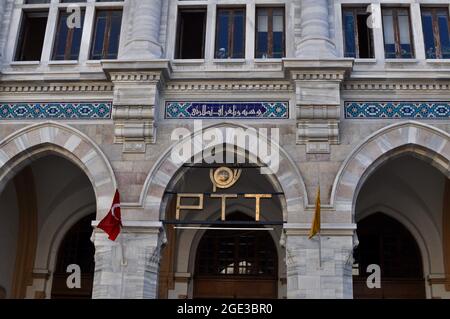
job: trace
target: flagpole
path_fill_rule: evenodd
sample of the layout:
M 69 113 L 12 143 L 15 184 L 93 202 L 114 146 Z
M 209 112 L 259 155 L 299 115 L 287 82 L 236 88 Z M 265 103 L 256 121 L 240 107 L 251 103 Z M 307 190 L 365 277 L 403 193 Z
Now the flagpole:
M 125 257 L 125 248 L 123 240 L 123 236 L 125 232 L 125 231 L 122 227 L 123 234 L 120 235 L 120 239 L 121 253 L 121 264 L 122 266 L 126 266 L 127 265 L 127 261 Z
M 321 242 L 321 232 L 320 230 L 318 234 L 319 240 L 319 269 L 323 268 L 322 267 L 322 252 L 321 245 L 322 247 Z

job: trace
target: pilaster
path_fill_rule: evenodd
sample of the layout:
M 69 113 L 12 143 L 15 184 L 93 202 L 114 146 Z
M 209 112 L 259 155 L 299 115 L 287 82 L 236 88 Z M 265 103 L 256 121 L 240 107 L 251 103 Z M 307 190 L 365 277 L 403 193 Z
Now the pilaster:
M 295 87 L 297 130 L 297 144 L 305 144 L 307 153 L 330 153 L 330 145 L 339 144 L 339 125 L 341 114 L 341 96 L 340 98 L 341 85 L 347 74 L 351 69 L 353 65 L 353 61 L 348 59 L 330 60 L 321 61 L 317 60 L 294 60 L 288 59 L 284 61 L 284 68 L 289 71 L 290 75 Z
M 121 233 L 115 242 L 109 240 L 104 232 L 96 229 L 93 234 L 93 241 L 95 245 L 95 267 L 93 295 L 93 299 L 153 299 L 157 298 L 158 282 L 158 276 L 161 246 L 165 243 L 164 234 L 162 230 L 162 226 L 160 222 L 148 222 L 130 221 L 125 223 Z
M 313 239 L 308 239 L 308 225 L 303 225 L 303 227 L 299 227 L 287 224 L 285 229 L 287 237 L 286 242 L 287 286 L 287 294 L 288 298 L 299 299 L 345 299 L 353 297 L 352 274 L 354 240 L 353 233 L 356 226 L 352 225 L 345 226 L 341 229 L 337 228 L 323 232 L 320 240 L 316 235 Z M 321 253 L 319 253 L 319 245 L 321 245 Z
M 123 143 L 123 151 L 128 152 L 143 153 L 146 149 L 146 144 L 155 142 L 156 136 L 155 117 L 155 113 L 158 106 L 159 94 L 164 85 L 161 85 L 165 77 L 168 73 L 169 66 L 168 61 L 162 60 L 155 60 L 143 62 L 128 62 L 120 61 L 103 63 L 104 69 L 114 86 L 113 109 L 112 115 L 115 126 L 115 130 L 114 143 Z

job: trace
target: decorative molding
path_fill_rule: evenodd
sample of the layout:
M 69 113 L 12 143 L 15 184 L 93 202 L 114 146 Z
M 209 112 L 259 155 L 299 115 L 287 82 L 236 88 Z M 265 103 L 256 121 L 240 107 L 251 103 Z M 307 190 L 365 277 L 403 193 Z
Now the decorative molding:
M 409 102 L 407 101 L 403 102 L 344 102 L 345 118 L 350 119 L 382 119 L 386 118 L 399 119 L 439 119 L 446 120 L 450 119 L 450 102 Z
M 293 90 L 291 83 L 248 83 L 224 82 L 216 83 L 207 82 L 203 83 L 168 83 L 165 88 L 166 92 L 170 92 L 189 91 L 196 92 L 200 91 L 204 92 L 209 91 L 272 91 L 277 91 L 288 92 Z
M 364 82 L 346 81 L 343 85 L 343 89 L 349 91 L 381 91 L 385 90 L 408 91 L 422 91 L 437 90 L 450 91 L 450 83 L 421 83 L 417 82 L 407 83 L 403 82 L 393 83 L 380 82 L 380 83 L 369 82 L 369 83 Z
M 37 102 L 35 103 L 0 103 L 0 120 L 16 120 L 47 119 L 65 119 L 76 120 L 87 119 L 91 120 L 100 119 L 111 119 L 112 103 L 110 102 L 79 102 L 75 103 L 69 102 Z
M 162 70 L 141 70 L 128 69 L 130 66 L 125 65 L 125 70 L 120 69 L 116 70 L 112 67 L 106 71 L 114 85 L 114 103 L 113 118 L 115 126 L 115 143 L 123 143 L 123 153 L 144 153 L 146 150 L 146 144 L 155 142 L 156 130 L 154 123 L 154 110 L 159 100 L 158 96 L 159 92 L 163 86 Z
M 296 108 L 297 130 L 297 144 L 302 144 L 306 145 L 306 152 L 310 154 L 323 154 L 330 153 L 331 145 L 339 143 L 339 127 L 341 96 L 341 85 L 346 76 L 352 68 L 353 62 L 347 59 L 342 59 L 338 60 L 329 60 L 321 63 L 316 60 L 305 61 L 297 60 L 289 60 L 285 61 L 285 67 L 290 69 L 292 79 L 295 85 Z
M 45 93 L 52 92 L 50 93 L 61 92 L 65 93 L 68 92 L 113 92 L 113 85 L 110 83 L 85 83 L 63 84 L 26 84 L 16 83 L 14 84 L 4 84 L 0 85 L 0 93 Z
M 160 79 L 160 75 L 159 73 L 151 72 L 113 72 L 115 73 L 111 73 L 111 81 L 116 82 L 114 83 L 121 82 L 152 82 L 157 83 Z
M 267 119 L 285 119 L 289 118 L 289 102 L 236 102 L 232 101 L 214 102 L 203 102 L 197 101 L 193 102 L 177 101 L 168 101 L 165 105 L 165 119 L 202 119 L 213 118 L 254 119 L 258 119 L 262 118 Z
M 292 78 L 293 80 L 306 81 L 341 81 L 344 79 L 345 75 L 345 71 L 341 71 L 329 72 L 324 71 L 312 72 L 310 71 L 300 72 L 301 71 L 293 73 Z

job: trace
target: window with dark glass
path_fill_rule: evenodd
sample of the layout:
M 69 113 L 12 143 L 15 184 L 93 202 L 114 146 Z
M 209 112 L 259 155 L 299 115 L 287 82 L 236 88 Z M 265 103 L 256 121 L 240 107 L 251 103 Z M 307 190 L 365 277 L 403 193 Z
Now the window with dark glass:
M 68 20 L 71 14 L 65 11 L 61 11 L 59 16 L 56 33 L 54 49 L 53 50 L 53 60 L 78 60 L 79 52 L 81 44 L 81 39 L 83 30 L 84 16 L 84 11 L 81 12 L 81 23 L 79 28 L 75 26 L 69 27 Z
M 284 8 L 276 8 L 262 7 L 256 9 L 256 58 L 281 58 L 285 56 L 285 43 L 284 20 Z
M 178 24 L 176 58 L 179 59 L 200 59 L 204 58 L 205 31 L 206 19 L 206 9 L 202 8 L 196 9 L 183 9 L 179 11 L 178 20 Z
M 245 8 L 219 8 L 217 12 L 216 39 L 215 54 L 215 58 L 221 59 L 232 58 L 245 58 Z
M 374 58 L 374 54 L 373 35 L 372 30 L 368 27 L 367 22 L 370 14 L 366 12 L 366 8 L 352 8 L 343 8 L 343 23 L 344 45 L 345 57 L 362 58 Z
M 385 54 L 385 58 L 414 58 L 413 49 L 411 31 L 409 8 L 383 8 L 382 11 Z
M 449 12 L 448 6 L 444 8 L 422 8 L 422 23 L 423 29 L 425 50 L 427 59 L 446 59 L 450 58 L 450 35 Z
M 94 60 L 107 59 L 116 59 L 118 53 L 122 19 L 122 10 L 100 10 L 96 13 L 93 41 L 91 51 L 90 58 Z
M 42 52 L 48 16 L 48 11 L 41 12 L 24 12 L 23 14 L 17 48 L 15 56 L 15 61 L 40 61 Z

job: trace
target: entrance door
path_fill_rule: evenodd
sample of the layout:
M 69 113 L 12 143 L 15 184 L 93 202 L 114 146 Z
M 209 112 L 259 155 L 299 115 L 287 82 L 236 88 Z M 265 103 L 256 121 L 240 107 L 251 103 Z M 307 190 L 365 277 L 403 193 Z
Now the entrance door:
M 354 298 L 392 298 L 417 299 L 426 297 L 421 255 L 416 241 L 406 228 L 399 222 L 381 213 L 377 213 L 366 218 L 357 224 L 357 232 L 359 240 L 359 245 L 354 253 L 355 261 L 359 266 L 359 276 L 355 276 L 353 280 Z M 381 288 L 377 289 L 369 289 L 366 284 L 367 275 L 366 270 L 369 264 L 376 264 L 380 266 L 381 270 Z
M 200 242 L 196 258 L 196 270 L 194 288 L 194 298 L 277 298 L 277 271 L 278 258 L 274 243 L 268 231 L 261 228 L 255 230 L 207 230 Z

